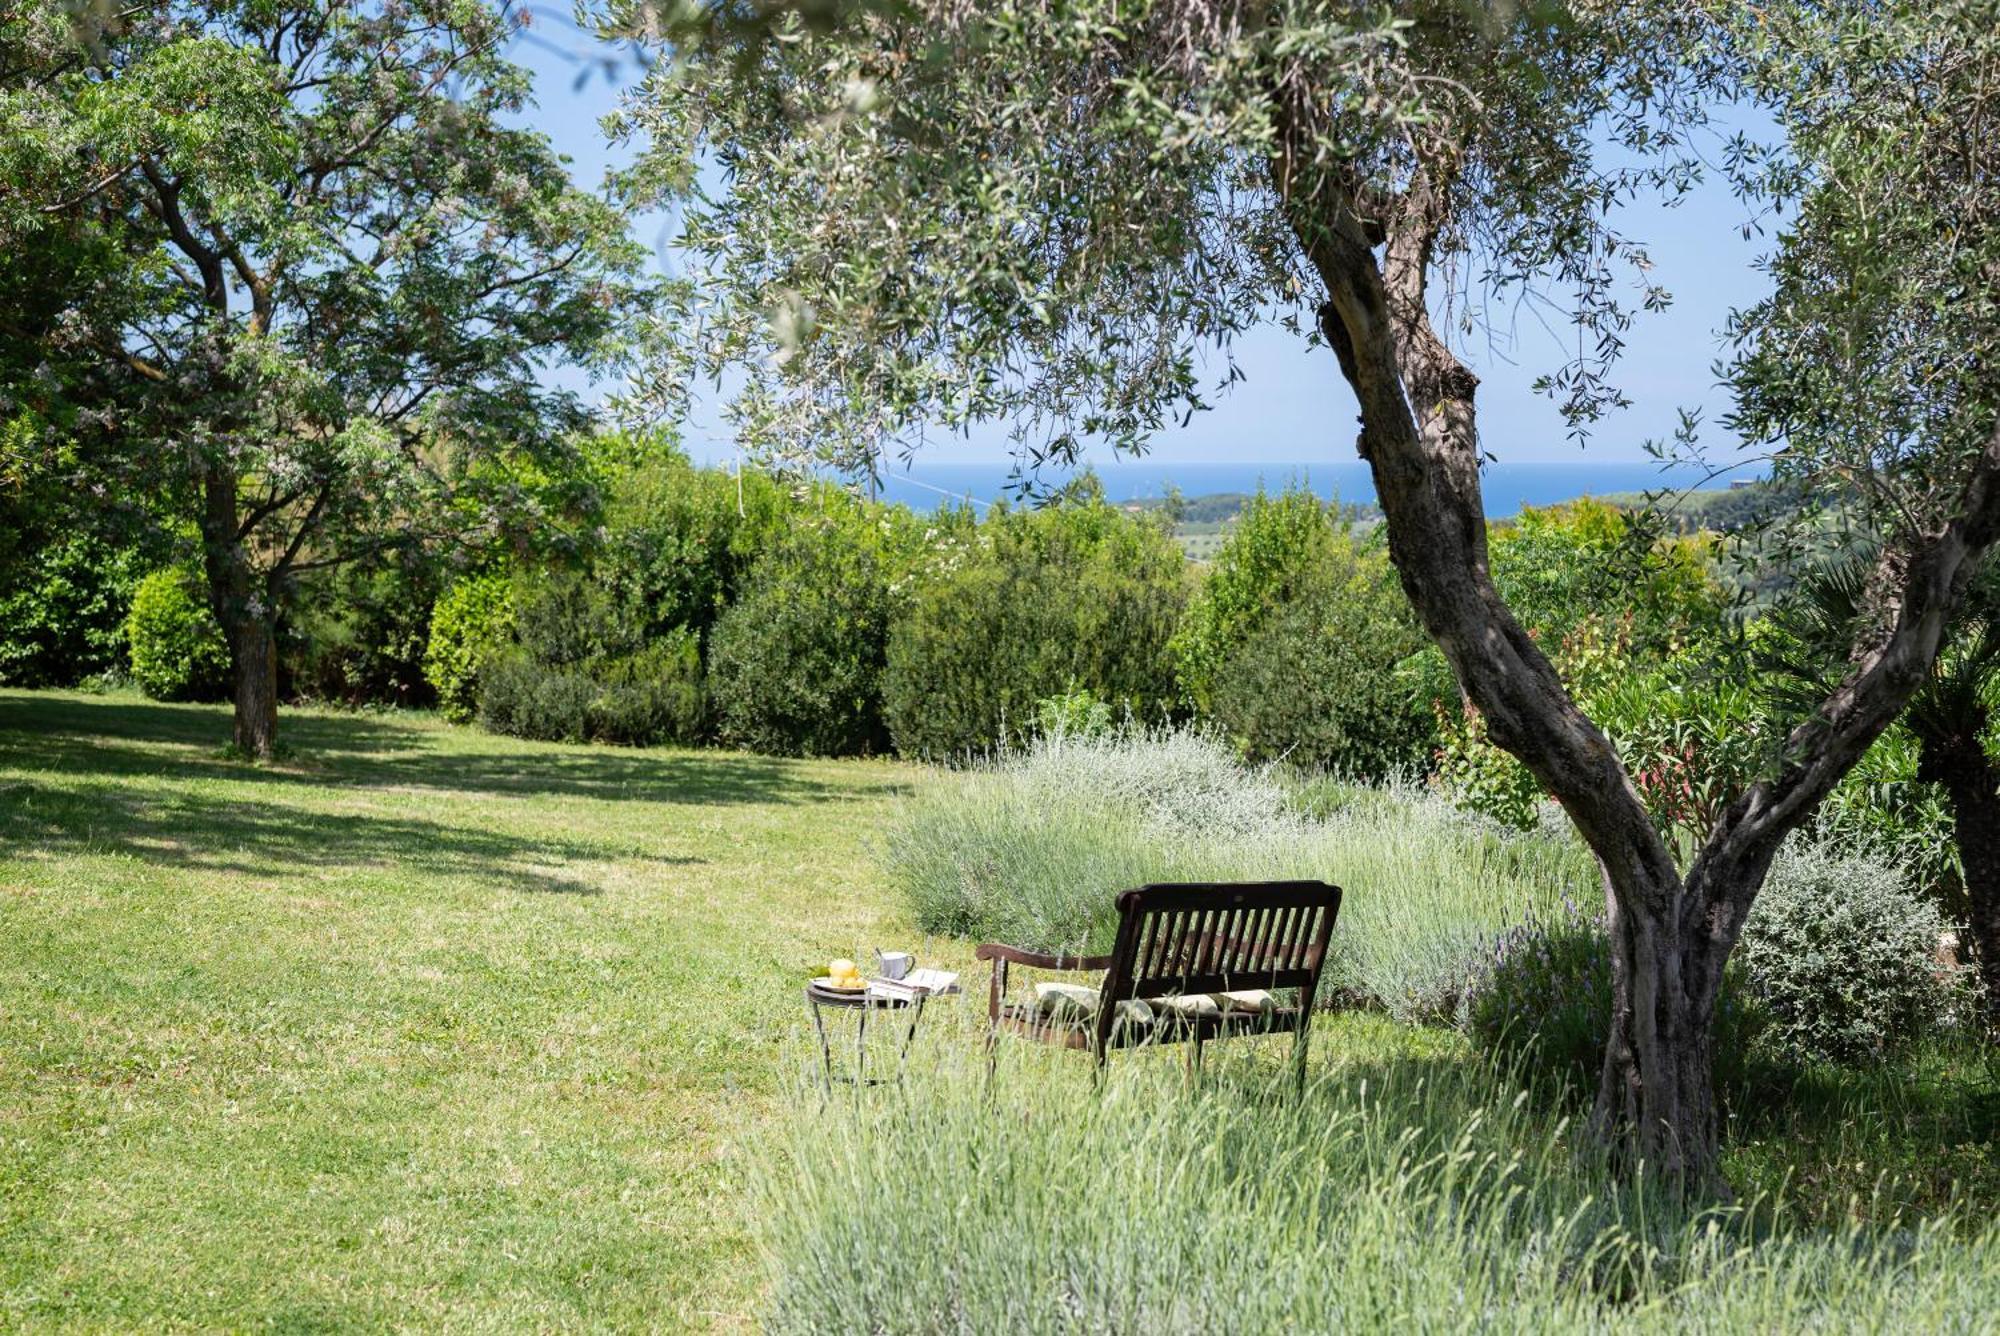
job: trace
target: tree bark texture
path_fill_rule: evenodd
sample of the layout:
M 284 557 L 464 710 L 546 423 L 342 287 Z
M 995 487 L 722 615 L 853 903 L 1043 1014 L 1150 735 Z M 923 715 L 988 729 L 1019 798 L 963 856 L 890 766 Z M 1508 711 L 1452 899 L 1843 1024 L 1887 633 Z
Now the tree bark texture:
M 1963 721 L 1969 726 L 1944 734 L 1917 727 L 1921 751 L 1918 778 L 1943 786 L 1951 806 L 1969 912 L 1968 923 L 1976 963 L 1984 989 L 1989 1027 L 2000 1032 L 2000 767 L 1988 755 L 1981 740 L 1988 719 L 1983 709 L 1976 718 Z
M 1966 489 L 1959 515 L 1913 556 L 1899 592 L 1894 626 L 1820 709 L 1788 738 L 1781 772 L 1738 795 L 1684 877 L 1611 744 L 1572 701 L 1553 665 L 1511 615 L 1490 579 L 1479 477 L 1474 377 L 1431 327 L 1425 289 L 1433 246 L 1447 219 L 1448 184 L 1417 175 L 1390 208 L 1361 204 L 1366 194 L 1282 147 L 1271 168 L 1303 252 L 1325 286 L 1320 327 L 1360 405 L 1358 451 L 1371 468 L 1398 576 L 1423 624 L 1449 660 L 1465 697 L 1482 712 L 1492 740 L 1522 761 L 1564 808 L 1601 865 L 1613 958 L 1614 1004 L 1594 1126 L 1626 1165 L 1660 1173 L 1695 1193 L 1719 1189 L 1719 1123 L 1712 1074 L 1712 1024 L 1725 964 L 1777 848 L 1901 710 L 1936 656 L 1946 623 L 1978 559 L 2000 534 L 2000 432 L 1996 432 Z
M 237 507 L 238 484 L 227 464 L 211 468 L 204 477 L 202 526 L 206 572 L 212 608 L 229 647 L 234 711 L 233 745 L 245 756 L 266 760 L 275 755 L 277 739 L 277 678 L 274 601 L 268 579 L 257 570 L 239 534 Z

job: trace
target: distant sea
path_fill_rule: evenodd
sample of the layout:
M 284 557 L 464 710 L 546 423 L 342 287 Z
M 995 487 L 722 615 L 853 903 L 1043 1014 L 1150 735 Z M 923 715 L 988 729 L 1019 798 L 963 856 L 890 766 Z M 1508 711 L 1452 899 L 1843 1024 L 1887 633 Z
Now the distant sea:
M 1218 462 L 1184 463 L 1121 460 L 1095 467 L 1108 498 L 1115 501 L 1157 499 L 1176 486 L 1187 497 L 1230 492 L 1277 491 L 1299 482 L 1321 496 L 1358 504 L 1373 503 L 1376 494 L 1365 463 L 1351 459 L 1314 464 L 1263 462 Z M 1498 519 L 1516 514 L 1525 506 L 1544 506 L 1583 496 L 1667 488 L 1728 487 L 1728 479 L 1705 480 L 1702 470 L 1685 468 L 1664 469 L 1650 461 L 1595 461 L 1585 457 L 1576 461 L 1488 464 L 1482 477 L 1486 515 Z M 885 472 L 881 496 L 924 511 L 967 495 L 987 503 L 1009 495 L 1009 464 L 926 463 L 919 455 L 908 470 Z M 1054 489 L 1074 474 L 1047 470 L 1038 477 L 1042 489 Z

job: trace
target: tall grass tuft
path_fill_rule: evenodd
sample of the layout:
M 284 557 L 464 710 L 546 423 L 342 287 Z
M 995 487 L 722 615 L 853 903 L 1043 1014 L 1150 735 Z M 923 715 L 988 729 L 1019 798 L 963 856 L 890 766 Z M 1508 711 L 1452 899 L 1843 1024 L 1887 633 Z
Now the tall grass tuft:
M 1588 855 L 1567 832 L 1515 833 L 1465 815 L 1418 789 L 1346 790 L 1308 814 L 1297 810 L 1273 771 L 1240 765 L 1225 744 L 1196 730 L 1171 729 L 1051 738 L 969 772 L 938 772 L 905 803 L 884 839 L 885 864 L 919 924 L 930 931 L 999 941 L 1038 950 L 1103 950 L 1116 928 L 1115 896 L 1121 890 L 1158 881 L 1320 878 L 1347 890 L 1336 940 L 1333 984 L 1406 1020 L 1446 1020 L 1492 939 L 1507 927 L 1563 900 L 1595 897 L 1598 882 Z
M 2000 1232 L 1955 1237 L 1943 1220 L 1907 1230 L 1796 1231 L 1768 1201 L 1705 1211 L 1685 1211 L 1642 1189 L 1615 1187 L 1565 1123 L 1541 1114 L 1492 1069 L 1461 1054 L 1389 1056 L 1332 1068 L 1295 1101 L 1272 1063 L 1253 1057 L 1216 1062 L 1192 1090 L 1164 1055 L 1124 1054 L 1099 1089 L 1077 1056 L 1009 1043 L 989 1091 L 972 1043 L 926 1049 L 903 1090 L 802 1098 L 774 1141 L 761 1145 L 752 1190 L 771 1282 L 766 1323 L 774 1331 L 1596 1330 L 1980 1329 L 2000 1301 Z

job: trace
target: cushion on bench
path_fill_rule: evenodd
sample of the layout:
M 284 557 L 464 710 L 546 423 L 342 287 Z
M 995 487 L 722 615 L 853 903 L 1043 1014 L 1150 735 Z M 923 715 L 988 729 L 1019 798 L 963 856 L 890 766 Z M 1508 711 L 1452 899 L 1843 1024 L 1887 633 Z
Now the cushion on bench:
M 1055 982 L 1039 982 L 1034 984 L 1039 1014 L 1052 1019 L 1081 1023 L 1096 1017 L 1100 1004 L 1099 989 L 1074 984 Z M 1118 1003 L 1117 1020 L 1126 1025 L 1150 1025 L 1154 1018 L 1152 1009 L 1144 1001 L 1128 1000 Z

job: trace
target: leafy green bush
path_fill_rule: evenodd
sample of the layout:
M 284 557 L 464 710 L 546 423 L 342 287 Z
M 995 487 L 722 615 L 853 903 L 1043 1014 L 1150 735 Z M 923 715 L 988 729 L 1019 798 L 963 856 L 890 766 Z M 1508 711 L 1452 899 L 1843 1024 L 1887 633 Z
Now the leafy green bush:
M 86 529 L 55 533 L 33 533 L 17 537 L 17 544 L 0 566 L 0 682 L 20 686 L 71 686 L 94 674 L 124 669 L 129 661 L 127 626 L 131 601 L 139 580 L 152 561 L 143 546 L 112 544 Z
M 582 742 L 588 739 L 591 706 L 599 694 L 598 684 L 586 673 L 573 667 L 544 665 L 523 652 L 513 651 L 485 660 L 482 666 L 478 708 L 479 723 L 491 732 L 544 741 Z
M 698 637 L 691 629 L 682 628 L 653 639 L 646 647 L 633 654 L 596 664 L 592 674 L 600 689 L 589 709 L 587 731 L 592 739 L 625 745 L 694 744 L 705 739 L 708 729 L 706 704 Z
M 1223 670 L 1208 687 L 1212 713 L 1252 760 L 1286 759 L 1294 765 L 1376 780 L 1423 770 L 1436 736 L 1435 719 L 1407 662 L 1426 646 L 1384 560 L 1373 553 L 1365 560 L 1341 539 L 1350 560 L 1344 572 L 1329 568 L 1280 606 L 1227 659 Z
M 510 644 L 514 619 L 511 579 L 497 573 L 467 577 L 452 585 L 437 602 L 433 610 L 424 660 L 424 674 L 436 693 L 441 714 L 456 722 L 467 722 L 478 712 L 482 667 Z
M 680 450 L 651 449 L 613 472 L 604 514 L 604 537 L 593 564 L 593 578 L 610 593 L 642 635 L 649 638 L 685 626 L 706 641 L 720 616 L 740 596 L 759 557 L 778 544 L 801 505 L 777 480 L 751 467 L 734 473 L 694 466 Z
M 281 628 L 279 669 L 281 681 L 293 696 L 356 706 L 370 704 L 421 707 L 434 703 L 436 695 L 425 668 L 430 625 L 445 575 L 435 557 L 415 547 L 384 553 L 374 561 L 338 567 L 306 581 L 292 603 L 291 613 Z
M 126 627 L 133 679 L 145 695 L 162 700 L 214 700 L 228 696 L 230 655 L 222 632 L 202 594 L 203 587 L 197 575 L 183 566 L 155 571 L 140 581 L 135 591 Z
M 1564 1098 L 1586 1101 L 1595 1094 L 1604 1062 L 1613 995 L 1611 950 L 1602 913 L 1589 914 L 1566 900 L 1560 911 L 1546 912 L 1504 932 L 1495 940 L 1489 960 L 1467 991 L 1461 1009 L 1461 1025 L 1479 1048 L 1498 1056 L 1507 1067 L 1551 1080 Z M 1724 1091 L 1739 1087 L 1751 1044 L 1762 1023 L 1761 1013 L 1743 998 L 1737 971 L 1732 970 L 1717 1008 L 1714 1048 L 1716 1079 Z
M 1172 643 L 1179 685 L 1187 701 L 1203 714 L 1212 710 L 1214 689 L 1224 677 L 1228 663 L 1276 610 L 1292 601 L 1343 554 L 1351 560 L 1353 549 L 1337 507 L 1328 506 L 1304 488 L 1293 488 L 1273 497 L 1260 489 L 1243 508 L 1187 608 Z
M 725 741 L 761 752 L 791 755 L 850 755 L 884 751 L 889 739 L 882 718 L 882 676 L 892 608 L 892 562 L 865 519 L 834 515 L 804 525 L 759 563 L 744 594 L 717 623 L 710 651 L 710 689 Z
M 487 660 L 479 702 L 479 721 L 491 732 L 545 741 L 599 741 L 626 745 L 689 744 L 705 736 L 706 718 L 697 638 L 686 630 L 658 639 L 636 654 L 571 664 L 547 664 L 518 649 Z
M 957 532 L 945 543 L 891 632 L 883 706 L 897 749 L 905 754 L 949 761 L 1023 742 L 1035 729 L 1040 701 L 1085 691 L 1117 715 L 1156 720 L 1172 706 L 1174 685 L 1167 647 L 1184 601 L 1184 558 L 1163 527 L 1118 511 L 1088 489 L 1035 512 L 996 512 L 973 532 Z
M 1936 955 L 1944 923 L 1936 906 L 1910 890 L 1900 869 L 1874 855 L 1842 853 L 1823 846 L 1792 844 L 1779 854 L 1747 921 L 1739 951 L 1752 988 L 1772 1017 L 1770 1040 L 1778 1051 L 1790 1057 L 1854 1066 L 1877 1063 L 1904 1050 L 1962 1012 L 1970 974 L 1942 965 Z

